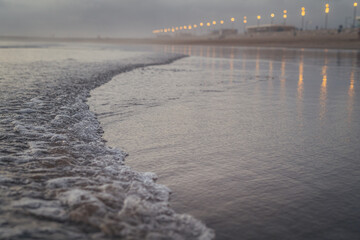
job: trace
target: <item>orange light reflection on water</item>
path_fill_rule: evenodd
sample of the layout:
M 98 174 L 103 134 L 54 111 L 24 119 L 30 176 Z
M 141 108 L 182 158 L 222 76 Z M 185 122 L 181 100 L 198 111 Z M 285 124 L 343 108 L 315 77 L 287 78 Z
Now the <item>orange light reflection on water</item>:
M 298 116 L 301 122 L 301 126 L 302 125 L 303 115 L 303 100 L 304 82 L 304 53 L 302 48 L 299 65 L 299 73 L 297 89 L 297 110 Z
M 324 65 L 322 68 L 322 82 L 320 92 L 320 111 L 319 116 L 322 121 L 325 118 L 326 112 L 327 92 L 327 82 L 328 78 L 327 74 L 328 66 L 328 61 L 326 53 L 327 53 L 325 50 L 325 58 Z
M 352 121 L 353 108 L 354 102 L 354 94 L 355 96 L 354 89 L 355 76 L 355 72 L 354 68 L 351 72 L 350 77 L 350 83 L 348 91 L 348 104 L 347 108 L 348 112 L 348 122 L 351 123 Z
M 255 76 L 257 80 L 259 78 L 260 70 L 260 62 L 259 64 L 260 60 L 260 50 L 261 49 L 257 48 L 256 59 L 256 73 L 255 71 L 256 76 Z
M 231 50 L 230 57 L 229 65 L 230 71 L 230 83 L 234 82 L 233 81 L 234 73 L 234 61 L 235 55 L 233 47 Z
M 281 97 L 283 101 L 285 101 L 286 91 L 285 87 L 286 79 L 286 62 L 285 55 L 284 52 L 282 56 L 281 69 L 280 83 L 281 93 Z
M 269 66 L 268 81 L 268 90 L 271 91 L 273 90 L 273 62 L 271 59 L 269 62 Z

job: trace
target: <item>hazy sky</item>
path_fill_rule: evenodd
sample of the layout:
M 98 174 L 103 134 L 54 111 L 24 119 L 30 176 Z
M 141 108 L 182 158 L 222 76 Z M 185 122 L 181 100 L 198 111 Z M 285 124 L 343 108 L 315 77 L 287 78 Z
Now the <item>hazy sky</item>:
M 256 15 L 262 15 L 261 24 L 270 23 L 270 13 L 276 13 L 275 22 L 282 23 L 282 13 L 284 9 L 288 10 L 288 16 L 287 23 L 300 27 L 301 21 L 300 12 L 303 5 L 306 9 L 306 18 L 309 28 L 321 27 L 325 24 L 324 7 L 326 2 L 330 3 L 329 27 L 336 27 L 341 24 L 345 24 L 346 17 L 348 17 L 348 24 L 352 23 L 354 0 L 232 0 L 0 0 L 0 35 L 31 35 L 73 37 L 94 37 L 98 35 L 105 37 L 151 36 L 151 31 L 155 29 L 182 25 L 195 24 L 203 21 L 218 20 L 228 21 L 232 16 L 241 21 L 235 23 L 237 28 L 243 29 L 242 21 L 243 15 L 248 17 L 248 25 L 256 25 Z M 360 16 L 360 4 L 358 12 Z

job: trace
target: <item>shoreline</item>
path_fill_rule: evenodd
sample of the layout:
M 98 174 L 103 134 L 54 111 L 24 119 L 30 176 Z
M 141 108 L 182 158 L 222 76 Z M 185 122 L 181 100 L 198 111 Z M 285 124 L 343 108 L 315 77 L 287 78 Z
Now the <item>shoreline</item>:
M 265 33 L 257 33 L 228 36 L 207 35 L 197 36 L 181 36 L 173 37 L 165 35 L 154 38 L 71 38 L 39 37 L 13 36 L 0 36 L 0 41 L 38 42 L 40 41 L 51 42 L 100 43 L 98 44 L 119 44 L 140 45 L 144 44 L 161 45 L 198 45 L 221 46 L 257 47 L 280 47 L 284 48 L 335 49 L 360 50 L 360 35 L 358 35 L 358 29 L 347 29 L 340 33 L 335 30 L 321 30 L 286 32 L 273 33 L 269 32 Z

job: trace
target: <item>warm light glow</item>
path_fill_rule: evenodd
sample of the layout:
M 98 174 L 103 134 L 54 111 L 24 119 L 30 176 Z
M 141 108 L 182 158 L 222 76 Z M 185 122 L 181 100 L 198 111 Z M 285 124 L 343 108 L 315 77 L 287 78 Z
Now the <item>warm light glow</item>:
M 167 29 L 164 29 L 164 32 L 167 33 Z
M 224 24 L 224 21 L 222 20 L 221 19 L 220 24 Z
M 184 28 L 181 26 L 180 29 L 181 30 Z
M 284 10 L 283 13 L 286 14 L 287 14 L 287 10 Z
M 204 25 L 201 21 L 200 26 L 202 27 Z
M 246 25 L 247 21 L 245 18 L 243 22 L 244 23 L 245 23 Z
M 175 29 L 173 27 L 171 31 L 174 32 L 175 32 Z
M 246 15 L 245 17 L 244 15 L 244 19 L 247 19 Z
M 321 106 L 319 115 L 320 117 L 320 119 L 322 119 L 324 118 L 326 114 L 326 110 L 327 94 L 327 79 L 328 81 L 327 74 L 327 65 L 326 61 L 325 64 L 322 69 L 322 75 L 323 75 L 320 92 L 320 106 Z
M 194 23 L 193 28 L 197 28 L 197 25 L 195 24 Z
M 210 26 L 211 25 L 209 21 L 207 24 L 207 26 Z
M 301 16 L 305 16 L 306 12 L 305 11 L 305 7 L 302 7 L 302 9 Z
M 187 28 L 187 26 L 186 26 L 183 27 L 185 31 Z
M 329 4 L 326 4 L 325 7 L 325 13 L 328 14 L 329 12 Z
M 273 13 L 271 13 L 271 18 L 274 18 L 275 16 L 275 14 Z
M 357 2 L 354 2 L 354 5 L 352 6 L 357 7 L 358 3 L 357 5 Z
M 325 88 L 326 88 L 327 84 L 327 75 L 324 75 L 323 78 L 322 85 L 321 86 Z
M 213 21 L 212 24 L 215 25 L 216 25 L 216 21 Z
M 259 16 L 258 14 L 257 19 L 260 20 L 261 18 L 260 14 Z
M 350 77 L 350 82 L 349 91 L 349 95 L 350 95 L 352 96 L 354 92 L 354 71 L 352 71 Z
M 235 20 L 235 18 L 231 18 L 231 22 L 234 22 Z
M 189 24 L 188 29 L 191 30 L 192 28 L 191 24 L 190 26 Z
M 285 20 L 287 18 L 287 14 L 284 14 L 283 17 Z
M 326 87 L 327 83 L 327 66 L 326 65 L 322 67 L 322 72 L 323 78 L 322 87 Z
M 180 29 L 177 27 L 174 29 L 177 31 Z

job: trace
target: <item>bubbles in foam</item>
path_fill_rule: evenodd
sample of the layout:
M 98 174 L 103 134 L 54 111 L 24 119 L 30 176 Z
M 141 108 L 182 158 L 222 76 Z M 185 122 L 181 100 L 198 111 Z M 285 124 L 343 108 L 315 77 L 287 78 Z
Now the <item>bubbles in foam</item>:
M 139 173 L 124 164 L 126 153 L 118 149 L 112 149 L 105 144 L 101 137 L 102 130 L 94 114 L 89 111 L 86 100 L 90 90 L 109 80 L 116 74 L 147 65 L 168 63 L 182 56 L 152 54 L 120 62 L 94 63 L 81 64 L 71 61 L 72 66 L 65 65 L 61 68 L 49 66 L 44 63 L 32 64 L 41 69 L 51 67 L 60 73 L 61 80 L 48 81 L 45 88 L 43 83 L 32 86 L 36 93 L 30 93 L 23 103 L 14 101 L 13 110 L 6 110 L 7 118 L 0 120 L 6 127 L 6 135 L 12 139 L 13 152 L 0 157 L 0 177 L 0 239 L 169 239 L 213 239 L 214 233 L 199 221 L 188 215 L 175 213 L 169 206 L 170 190 L 165 186 L 156 183 L 157 176 L 153 173 Z M 47 73 L 42 76 L 47 79 Z

